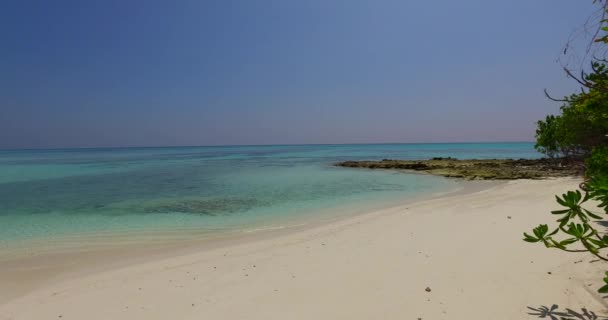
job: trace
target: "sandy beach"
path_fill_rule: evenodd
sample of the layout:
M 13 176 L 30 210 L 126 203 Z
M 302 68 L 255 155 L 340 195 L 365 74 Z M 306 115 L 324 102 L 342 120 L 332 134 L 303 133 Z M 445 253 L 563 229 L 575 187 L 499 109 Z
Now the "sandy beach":
M 0 319 L 351 319 L 536 319 L 542 316 L 542 307 L 560 306 L 554 312 L 564 312 L 569 309 L 582 314 L 583 308 L 600 316 L 607 315 L 608 306 L 597 293 L 605 265 L 595 261 L 587 254 L 569 254 L 522 242 L 522 233 L 541 223 L 554 222 L 548 211 L 555 208 L 553 195 L 576 187 L 579 180 L 562 178 L 549 180 L 521 180 L 508 182 L 466 195 L 453 195 L 373 212 L 304 230 L 298 230 L 274 237 L 262 237 L 215 248 L 209 248 L 70 278 L 40 287 L 20 297 L 0 303 Z

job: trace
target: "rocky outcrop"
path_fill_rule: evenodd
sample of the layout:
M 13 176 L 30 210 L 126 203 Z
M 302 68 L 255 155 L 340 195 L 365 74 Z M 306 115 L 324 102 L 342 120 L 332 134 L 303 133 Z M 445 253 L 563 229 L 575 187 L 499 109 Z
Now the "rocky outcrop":
M 526 179 L 538 179 L 554 177 L 579 176 L 583 175 L 584 167 L 581 161 L 566 159 L 550 159 L 546 158 L 538 159 L 484 159 L 460 160 L 448 157 L 449 158 L 435 158 L 428 160 L 396 160 L 386 159 L 379 161 L 346 161 L 335 164 L 336 166 L 358 168 L 381 169 L 393 169 L 423 172 L 447 177 L 462 178 L 470 180 L 503 180 Z

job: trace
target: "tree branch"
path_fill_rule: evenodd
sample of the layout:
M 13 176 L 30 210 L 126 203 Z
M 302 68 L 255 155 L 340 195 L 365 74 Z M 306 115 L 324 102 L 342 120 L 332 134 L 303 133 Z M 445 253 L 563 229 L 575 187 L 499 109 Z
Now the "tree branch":
M 558 99 L 554 98 L 551 96 L 549 94 L 546 88 L 544 89 L 543 89 L 545 96 L 549 99 L 553 101 L 560 102 L 569 102 L 569 100 L 565 99 Z

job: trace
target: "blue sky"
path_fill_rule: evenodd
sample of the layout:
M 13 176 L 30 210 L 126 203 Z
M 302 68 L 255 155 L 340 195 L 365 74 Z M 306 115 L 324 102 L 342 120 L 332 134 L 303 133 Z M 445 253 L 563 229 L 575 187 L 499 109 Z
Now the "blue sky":
M 465 1 L 320 0 L 126 1 L 15 1 L 0 2 L 0 148 L 23 148 L 315 143 L 442 142 L 461 141 L 532 141 L 536 120 L 557 111 L 560 104 L 546 100 L 542 91 L 546 87 L 558 97 L 577 89 L 556 61 L 571 32 L 582 25 L 594 8 L 590 1 L 559 0 Z

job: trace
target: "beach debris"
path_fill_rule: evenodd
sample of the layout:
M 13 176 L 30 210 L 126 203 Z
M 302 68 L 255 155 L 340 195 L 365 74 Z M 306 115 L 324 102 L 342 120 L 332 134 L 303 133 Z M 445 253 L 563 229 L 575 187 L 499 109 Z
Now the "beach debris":
M 511 216 L 507 216 L 507 219 L 511 219 L 512 217 Z
M 426 287 L 425 291 L 427 292 L 431 292 L 431 288 L 430 287 Z
M 549 271 L 549 272 L 546 273 L 550 275 L 553 273 Z

